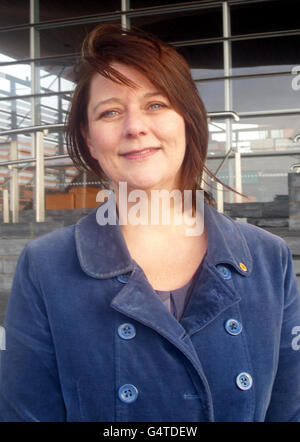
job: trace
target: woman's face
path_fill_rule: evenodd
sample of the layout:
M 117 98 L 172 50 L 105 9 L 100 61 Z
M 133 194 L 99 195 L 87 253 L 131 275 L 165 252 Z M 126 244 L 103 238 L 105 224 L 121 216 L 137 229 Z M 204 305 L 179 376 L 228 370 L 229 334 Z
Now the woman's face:
M 139 189 L 143 190 L 158 189 L 165 189 L 170 191 L 178 187 L 181 167 L 184 157 L 186 148 L 185 125 L 184 120 L 171 106 L 167 98 L 158 91 L 146 77 L 133 68 L 116 62 L 111 66 L 135 83 L 139 87 L 133 88 L 116 83 L 97 74 L 92 79 L 90 87 L 90 98 L 87 111 L 88 119 L 88 130 L 84 135 L 91 154 L 99 163 L 103 171 L 116 187 L 119 182 L 127 182 L 128 189 Z

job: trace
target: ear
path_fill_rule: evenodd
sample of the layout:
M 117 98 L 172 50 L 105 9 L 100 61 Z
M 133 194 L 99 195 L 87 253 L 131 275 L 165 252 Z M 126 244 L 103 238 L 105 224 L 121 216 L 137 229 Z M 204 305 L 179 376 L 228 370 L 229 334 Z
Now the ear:
M 84 139 L 87 146 L 89 150 L 90 155 L 95 159 L 97 160 L 98 159 L 96 154 L 96 150 L 91 142 L 91 140 L 87 129 L 83 128 L 83 126 L 81 126 L 80 130 L 81 134 Z

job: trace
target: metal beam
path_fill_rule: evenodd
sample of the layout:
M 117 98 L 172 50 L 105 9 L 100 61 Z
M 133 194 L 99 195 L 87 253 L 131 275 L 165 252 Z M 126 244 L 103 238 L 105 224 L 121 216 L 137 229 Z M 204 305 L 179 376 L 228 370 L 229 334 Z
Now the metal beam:
M 12 222 L 16 224 L 19 220 L 19 191 L 18 174 L 18 170 L 16 167 L 10 166 L 8 167 L 11 169 L 10 190 L 11 200 Z M 17 142 L 18 141 L 14 140 L 9 144 L 11 144 L 10 149 L 10 157 L 12 161 L 18 159 L 18 149 Z
M 36 222 L 45 222 L 45 193 L 44 170 L 44 151 L 43 132 L 37 132 L 36 135 L 37 142 L 36 159 L 36 194 L 35 192 L 36 200 Z
M 262 151 L 258 153 L 245 152 L 241 152 L 241 158 L 257 158 L 272 157 L 291 156 L 300 155 L 300 150 L 298 149 L 293 149 L 295 150 L 274 151 L 270 152 L 266 151 Z M 206 160 L 209 161 L 209 160 L 213 160 L 224 159 L 224 155 L 209 155 Z M 233 157 L 234 155 L 233 151 L 231 151 L 228 157 L 229 158 Z
M 25 127 L 17 129 L 13 129 L 5 130 L 0 132 L 0 137 L 3 136 L 11 135 L 16 134 L 22 134 L 36 132 L 42 131 L 47 132 L 53 130 L 57 131 L 57 129 L 65 129 L 66 125 L 62 123 L 61 124 L 45 125 L 39 125 L 27 127 Z
M 3 192 L 3 223 L 9 223 L 9 198 L 8 189 L 3 189 L 2 194 Z
M 121 0 L 121 11 L 122 9 L 121 24 L 123 29 L 130 29 L 130 19 L 128 16 L 128 12 L 130 8 L 130 0 Z
M 26 158 L 24 159 L 16 160 L 4 161 L 0 161 L 0 167 L 3 167 L 11 165 L 15 165 L 19 167 L 22 167 L 23 164 L 27 164 L 34 163 L 36 162 L 36 158 Z M 51 156 L 44 157 L 44 161 L 49 161 L 65 159 L 72 159 L 66 154 L 63 155 Z M 73 165 L 71 164 L 70 164 L 71 166 Z

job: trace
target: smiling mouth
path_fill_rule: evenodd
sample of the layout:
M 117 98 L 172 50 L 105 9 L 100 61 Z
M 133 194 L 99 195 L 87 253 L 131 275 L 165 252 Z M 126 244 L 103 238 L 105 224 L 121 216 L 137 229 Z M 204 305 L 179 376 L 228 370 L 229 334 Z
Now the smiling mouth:
M 146 148 L 138 150 L 131 151 L 121 154 L 120 155 L 128 159 L 143 159 L 148 157 L 156 153 L 156 152 L 161 149 L 158 147 L 149 147 L 151 148 Z

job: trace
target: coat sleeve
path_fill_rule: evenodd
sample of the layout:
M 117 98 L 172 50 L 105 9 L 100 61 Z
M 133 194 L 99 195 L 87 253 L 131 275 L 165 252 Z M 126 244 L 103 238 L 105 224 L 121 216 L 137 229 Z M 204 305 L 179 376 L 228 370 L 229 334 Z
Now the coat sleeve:
M 286 245 L 284 269 L 285 273 L 284 288 L 284 305 L 278 366 L 272 393 L 271 399 L 266 416 L 266 421 L 300 422 L 300 295 L 296 277 L 294 271 L 292 259 L 290 251 Z
M 60 385 L 53 343 L 45 305 L 42 292 L 39 287 L 30 254 L 30 249 L 27 245 L 19 257 L 4 322 L 5 338 L 5 350 L 0 350 L 0 421 L 7 422 L 18 421 L 65 421 L 65 408 Z

